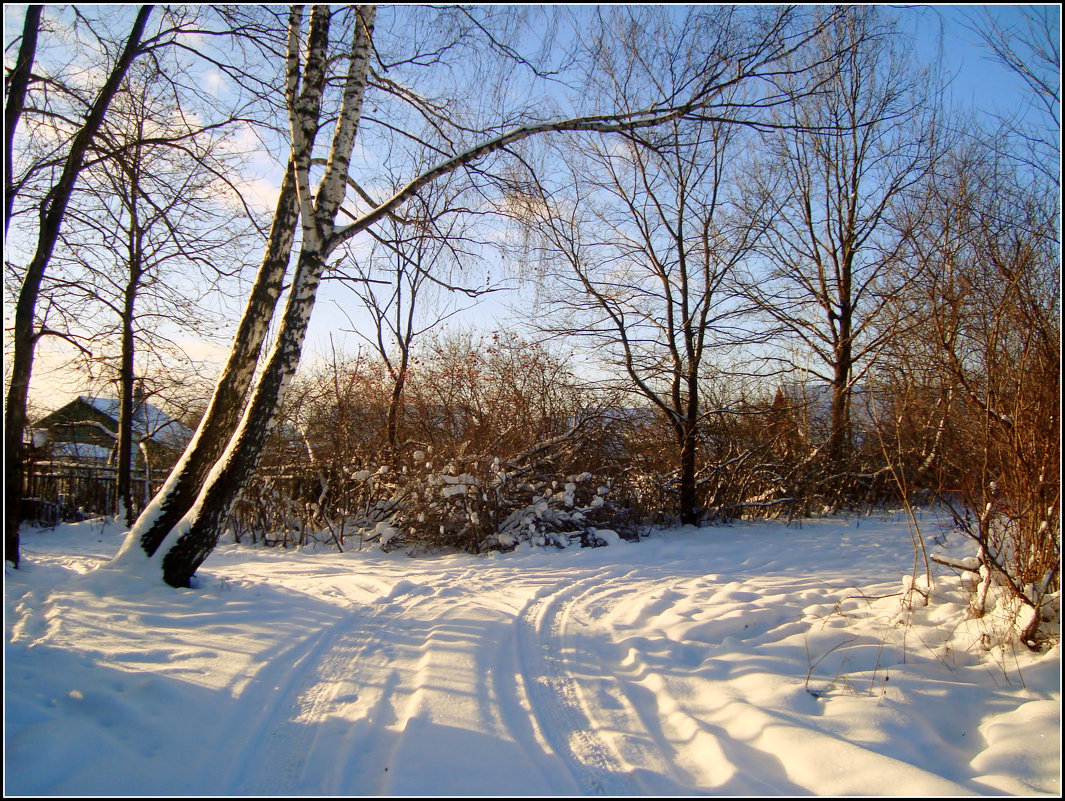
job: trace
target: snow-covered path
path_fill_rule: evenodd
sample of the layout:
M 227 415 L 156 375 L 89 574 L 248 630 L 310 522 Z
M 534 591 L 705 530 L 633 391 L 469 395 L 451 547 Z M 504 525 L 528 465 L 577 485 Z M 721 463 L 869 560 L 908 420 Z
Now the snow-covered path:
M 28 569 L 7 574 L 6 785 L 7 793 L 291 795 L 542 794 L 822 794 L 941 795 L 995 793 L 1058 793 L 1060 764 L 1060 651 L 1037 657 L 973 648 L 957 576 L 943 576 L 931 606 L 906 614 L 898 596 L 913 559 L 904 522 L 892 516 L 791 527 L 771 524 L 673 532 L 648 541 L 593 550 L 409 559 L 400 553 L 314 554 L 223 548 L 206 563 L 195 591 L 137 586 L 101 571 L 86 573 L 117 548 L 116 533 L 81 528 L 27 536 Z

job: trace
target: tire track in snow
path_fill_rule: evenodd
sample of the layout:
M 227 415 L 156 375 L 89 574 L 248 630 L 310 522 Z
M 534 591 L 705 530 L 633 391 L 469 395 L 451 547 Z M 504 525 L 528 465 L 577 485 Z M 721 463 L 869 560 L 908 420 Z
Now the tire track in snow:
M 565 764 L 583 794 L 610 795 L 635 795 L 646 791 L 629 773 L 630 767 L 598 733 L 598 722 L 590 717 L 579 685 L 566 660 L 566 630 L 571 607 L 587 589 L 603 583 L 606 577 L 601 572 L 570 585 L 566 588 L 532 600 L 519 615 L 517 645 L 520 676 L 536 729 Z
M 234 720 L 256 721 L 235 764 L 241 766 L 228 785 L 233 793 L 266 795 L 351 793 L 352 788 L 344 786 L 349 776 L 360 773 L 349 764 L 365 755 L 358 741 L 374 730 L 340 714 L 349 705 L 359 704 L 365 709 L 365 697 L 371 688 L 360 686 L 358 665 L 386 663 L 392 651 L 397 615 L 395 593 L 407 587 L 398 585 L 390 595 L 374 603 L 359 605 L 306 640 L 273 658 L 256 679 L 256 691 L 243 694 Z M 394 677 L 386 677 L 380 685 L 390 688 Z

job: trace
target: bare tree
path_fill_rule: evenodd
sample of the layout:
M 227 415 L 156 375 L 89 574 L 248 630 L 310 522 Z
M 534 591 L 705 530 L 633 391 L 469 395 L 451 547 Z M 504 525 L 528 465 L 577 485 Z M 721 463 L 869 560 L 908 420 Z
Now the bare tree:
M 702 380 L 716 351 L 752 335 L 739 335 L 739 321 L 745 310 L 732 289 L 732 272 L 753 248 L 754 231 L 738 213 L 736 198 L 727 188 L 736 181 L 740 136 L 736 126 L 698 121 L 668 125 L 649 135 L 633 134 L 622 146 L 605 140 L 572 151 L 573 177 L 566 192 L 542 190 L 527 207 L 530 224 L 543 234 L 544 296 L 548 313 L 539 326 L 546 334 L 582 337 L 623 376 L 623 384 L 665 418 L 672 434 L 678 482 L 677 498 L 681 522 L 695 524 L 702 516 L 696 480 L 700 431 L 709 410 L 702 409 Z
M 240 271 L 239 244 L 248 227 L 232 190 L 232 170 L 219 153 L 222 140 L 216 131 L 195 128 L 172 113 L 183 100 L 165 93 L 157 62 L 143 69 L 133 68 L 113 104 L 111 114 L 100 134 L 101 149 L 112 155 L 87 166 L 77 204 L 71 206 L 51 277 L 46 282 L 50 304 L 84 295 L 67 330 L 88 332 L 97 345 L 96 361 L 107 357 L 107 333 L 117 326 L 119 418 L 117 496 L 128 525 L 133 524 L 132 473 L 134 447 L 133 436 L 135 361 L 141 361 L 140 378 L 149 370 L 141 353 L 162 361 L 166 350 L 179 350 L 169 339 L 179 332 L 193 332 L 210 340 L 218 326 L 217 313 L 201 307 L 200 300 L 208 291 L 225 289 L 221 282 Z
M 42 201 L 35 253 L 26 267 L 15 312 L 13 342 L 12 370 L 5 411 L 5 558 L 17 567 L 19 559 L 19 542 L 20 504 L 24 481 L 22 462 L 28 393 L 35 345 L 40 333 L 34 330 L 35 309 L 42 281 L 56 245 L 64 217 L 87 153 L 101 126 L 110 104 L 132 62 L 148 48 L 157 44 L 166 34 L 161 33 L 147 39 L 142 38 L 153 7 L 143 5 L 138 13 L 126 41 L 73 138 L 63 162 L 61 173 Z M 5 118 L 5 136 L 10 144 L 18 120 Z M 11 190 L 13 182 L 9 176 L 6 189 Z M 10 216 L 5 208 L 5 227 Z
M 635 394 L 664 416 L 674 440 L 676 498 L 682 522 L 695 523 L 705 510 L 698 496 L 699 442 L 709 417 L 724 410 L 703 405 L 705 398 L 723 398 L 710 377 L 727 349 L 764 343 L 771 331 L 743 325 L 752 310 L 736 291 L 736 271 L 751 258 L 778 200 L 769 193 L 751 198 L 739 190 L 747 182 L 745 151 L 757 146 L 758 138 L 742 139 L 741 131 L 797 136 L 803 131 L 839 132 L 838 121 L 789 118 L 793 104 L 815 103 L 836 75 L 839 61 L 851 58 L 855 41 L 827 34 L 842 23 L 838 17 L 825 26 L 813 48 L 790 51 L 769 89 L 740 81 L 722 91 L 721 101 L 746 123 L 698 113 L 667 126 L 628 135 L 625 145 L 609 142 L 575 147 L 568 188 L 545 180 L 523 199 L 520 186 L 513 199 L 532 226 L 544 232 L 549 254 L 560 267 L 547 266 L 547 308 L 565 313 L 542 329 L 549 334 L 589 337 L 598 356 L 607 358 Z M 707 52 L 724 53 L 743 46 L 743 37 L 721 20 L 733 12 L 692 10 L 678 16 L 642 9 L 617 12 L 617 42 L 594 41 L 596 67 L 589 89 L 624 108 L 689 78 L 685 69 Z M 536 168 L 544 176 L 557 169 L 551 165 Z M 669 49 L 655 47 L 660 41 L 671 41 Z
M 461 194 L 449 176 L 410 200 L 403 217 L 392 216 L 370 232 L 375 241 L 368 256 L 351 256 L 329 273 L 328 278 L 337 278 L 349 287 L 373 323 L 366 334 L 362 334 L 350 316 L 353 331 L 370 344 L 386 368 L 391 384 L 387 424 L 387 445 L 394 452 L 399 445 L 404 395 L 414 347 L 419 338 L 465 308 L 454 301 L 453 295 L 474 302 L 492 289 L 486 286 L 469 286 L 471 267 L 482 260 L 484 243 L 473 241 L 469 233 L 471 210 L 455 203 Z M 466 286 L 458 285 L 460 271 L 465 274 L 462 279 Z
M 829 435 L 823 449 L 832 465 L 844 467 L 851 447 L 852 392 L 892 333 L 892 327 L 878 325 L 890 300 L 905 288 L 905 273 L 894 271 L 903 238 L 890 223 L 893 209 L 919 190 L 934 163 L 937 126 L 930 95 L 934 75 L 916 70 L 909 55 L 909 43 L 880 7 L 851 7 L 824 30 L 818 44 L 825 52 L 842 52 L 846 55 L 818 73 L 821 90 L 797 101 L 781 118 L 793 123 L 768 139 L 770 154 L 756 178 L 759 200 L 768 216 L 758 245 L 767 262 L 748 277 L 749 294 L 770 319 L 781 325 L 812 359 L 809 365 L 792 362 L 791 368 L 806 370 L 831 388 Z
M 1044 636 L 1038 632 L 1048 616 L 1047 601 L 1060 587 L 1060 265 L 1060 79 L 1047 46 L 1057 29 L 1048 18 L 1026 13 L 1028 29 L 1007 31 L 991 23 L 982 32 L 993 53 L 1009 68 L 1025 76 L 1037 114 L 1023 119 L 996 120 L 988 130 L 968 129 L 950 154 L 937 180 L 910 216 L 908 243 L 922 268 L 920 284 L 930 342 L 910 354 L 911 369 L 933 370 L 945 403 L 939 459 L 957 527 L 977 542 L 984 572 L 970 603 L 976 616 L 985 613 L 991 583 L 1004 587 L 1020 608 L 1019 640 L 1035 648 Z M 912 364 L 923 355 L 925 364 Z

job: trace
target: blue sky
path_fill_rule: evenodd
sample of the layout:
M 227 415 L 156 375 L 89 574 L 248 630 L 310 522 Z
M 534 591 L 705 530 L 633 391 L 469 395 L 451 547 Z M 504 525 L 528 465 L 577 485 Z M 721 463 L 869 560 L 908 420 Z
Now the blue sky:
M 973 23 L 982 21 L 987 12 L 1006 26 L 1022 24 L 1022 9 L 1034 6 L 1006 5 L 987 6 L 965 5 L 924 5 L 899 8 L 917 36 L 917 46 L 931 63 L 942 41 L 945 73 L 949 77 L 948 100 L 956 109 L 971 109 L 980 114 L 1014 114 L 1021 106 L 1025 88 L 1023 81 L 992 58 L 976 33 L 969 29 Z M 334 297 L 332 288 L 327 284 L 322 291 L 321 300 L 317 306 L 305 350 L 305 359 L 316 353 L 327 357 L 329 353 L 331 333 L 335 342 L 344 342 L 353 352 L 361 341 L 353 335 L 337 335 L 338 328 L 349 326 L 330 299 L 344 298 L 343 289 Z M 489 297 L 470 310 L 456 317 L 452 322 L 488 329 L 493 328 L 520 311 L 507 308 L 509 303 L 522 303 L 513 293 L 502 292 Z M 1058 5 L 1046 5 L 1047 9 L 1061 18 Z
M 991 58 L 976 33 L 968 29 L 974 21 L 983 21 L 987 13 L 1005 26 L 1023 26 L 1022 10 L 1026 8 L 1045 8 L 1055 15 L 1059 26 L 1058 48 L 1060 54 L 1060 7 L 1055 4 L 1043 6 L 1002 5 L 984 6 L 960 5 L 937 5 L 914 8 L 915 19 L 920 20 L 918 30 L 921 46 L 927 49 L 931 58 L 939 33 L 936 22 L 942 21 L 945 68 L 947 76 L 953 76 L 949 90 L 954 103 L 959 107 L 969 107 L 986 112 L 1011 112 L 1017 109 L 1019 92 L 1023 90 L 1023 81 Z

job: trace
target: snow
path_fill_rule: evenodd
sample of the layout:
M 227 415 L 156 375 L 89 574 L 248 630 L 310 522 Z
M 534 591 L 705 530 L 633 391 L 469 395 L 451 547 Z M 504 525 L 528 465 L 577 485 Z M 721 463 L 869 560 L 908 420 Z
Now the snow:
M 56 442 L 53 447 L 51 454 L 54 459 L 70 459 L 80 462 L 94 461 L 106 463 L 110 460 L 112 449 L 107 447 L 88 443 L 64 442 Z
M 1043 654 L 999 646 L 994 614 L 975 621 L 966 616 L 966 575 L 939 565 L 929 605 L 903 606 L 903 586 L 924 587 L 923 573 L 912 580 L 913 555 L 904 517 L 886 513 L 859 518 L 674 529 L 631 544 L 600 530 L 613 547 L 556 551 L 523 545 L 510 554 L 421 557 L 372 550 L 344 554 L 222 545 L 203 565 L 194 589 L 179 590 L 105 566 L 123 541 L 122 529 L 98 521 L 23 532 L 24 566 L 5 578 L 5 793 L 41 795 L 634 795 L 1060 795 L 1060 645 Z M 966 543 L 953 536 L 935 550 L 958 559 L 972 555 Z M 920 519 L 925 537 L 942 536 L 928 512 Z
M 133 430 L 137 437 L 146 437 L 172 448 L 184 448 L 194 434 L 189 428 L 177 421 L 155 406 L 146 402 L 141 402 L 134 410 Z M 80 396 L 81 400 L 117 422 L 120 415 L 120 400 L 112 398 L 99 398 Z

